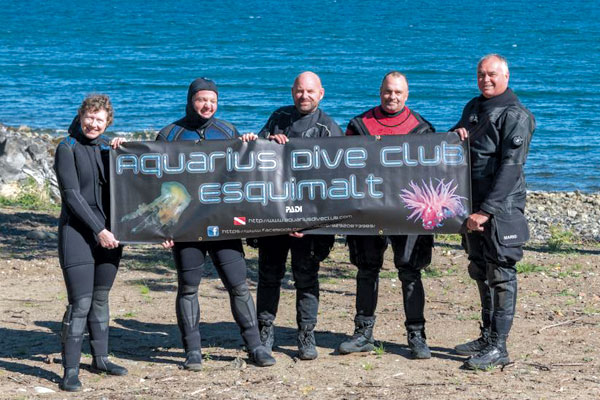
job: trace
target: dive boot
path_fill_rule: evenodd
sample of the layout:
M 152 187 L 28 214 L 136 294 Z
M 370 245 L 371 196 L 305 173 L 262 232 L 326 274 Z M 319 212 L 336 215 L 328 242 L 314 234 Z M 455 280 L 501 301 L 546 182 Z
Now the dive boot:
M 492 333 L 490 341 L 487 346 L 478 353 L 465 361 L 464 366 L 466 368 L 474 370 L 487 370 L 499 366 L 503 366 L 509 364 L 510 362 L 509 356 L 506 347 L 506 338 L 499 338 Z
M 64 369 L 64 373 L 63 378 L 59 386 L 60 389 L 65 391 L 72 392 L 77 392 L 82 390 L 82 385 L 78 377 L 79 372 L 79 368 L 72 367 L 68 367 Z
M 462 344 L 455 346 L 455 350 L 457 354 L 469 356 L 478 354 L 481 351 L 489 344 L 490 340 L 490 332 L 489 328 L 485 328 L 482 326 L 480 326 L 481 333 L 480 337 L 472 341 Z
M 424 330 L 418 331 L 409 331 L 407 337 L 408 335 L 408 345 L 411 351 L 411 353 L 414 359 L 427 359 L 431 358 L 431 353 L 429 348 L 426 342 L 426 336 Z
M 261 367 L 265 367 L 275 365 L 276 361 L 271 355 L 267 348 L 264 346 L 260 346 L 255 349 L 249 352 L 249 357 L 257 366 Z
M 316 347 L 316 342 L 314 334 L 314 325 L 307 325 L 309 326 L 301 327 L 298 331 L 297 339 L 299 354 L 299 358 L 302 360 L 312 360 L 318 358 L 318 353 Z
M 127 369 L 123 367 L 109 361 L 107 356 L 94 356 L 91 366 L 91 369 L 95 371 L 95 372 L 106 373 L 110 375 L 121 376 L 127 375 L 128 371 Z
M 263 346 L 267 349 L 271 354 L 274 343 L 274 327 L 272 323 L 266 323 L 259 321 L 259 328 L 260 340 Z
M 353 336 L 348 340 L 341 343 L 338 348 L 338 352 L 341 354 L 348 354 L 358 352 L 368 352 L 374 350 L 373 327 L 374 329 L 375 318 L 360 318 L 362 319 L 355 318 L 355 328 Z
M 202 370 L 202 355 L 200 350 L 194 350 L 186 352 L 186 359 L 183 365 L 184 369 L 197 372 Z

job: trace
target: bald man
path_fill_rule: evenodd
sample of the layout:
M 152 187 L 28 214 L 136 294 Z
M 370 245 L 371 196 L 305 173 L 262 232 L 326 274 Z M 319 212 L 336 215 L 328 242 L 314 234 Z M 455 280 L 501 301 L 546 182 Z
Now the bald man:
M 513 322 L 517 296 L 517 277 L 516 264 L 523 257 L 523 246 L 529 238 L 528 226 L 524 214 L 526 198 L 526 187 L 523 169 L 536 123 L 534 117 L 509 87 L 509 71 L 506 59 L 498 54 L 490 54 L 482 57 L 477 66 L 477 84 L 481 94 L 468 102 L 464 109 L 460 121 L 452 128 L 463 137 L 469 135 L 470 147 L 473 213 L 468 217 L 466 225 L 468 232 L 463 241 L 470 262 L 468 267 L 469 275 L 477 282 L 482 308 L 481 315 L 482 319 L 481 336 L 477 339 L 454 347 L 458 354 L 472 356 L 465 363 L 465 367 L 472 369 L 485 369 L 510 363 L 506 341 Z
M 291 252 L 291 263 L 296 293 L 296 304 L 298 331 L 297 340 L 300 360 L 312 360 L 318 357 L 314 333 L 314 329 L 316 325 L 319 301 L 319 290 L 318 273 L 320 262 L 327 257 L 334 242 L 334 235 L 304 235 L 300 233 L 293 233 L 288 235 L 266 237 L 258 239 L 259 259 L 259 278 L 257 294 L 257 313 L 262 342 L 268 349 L 272 349 L 274 342 L 274 322 L 279 304 L 281 280 L 283 280 L 288 252 Z M 260 136 L 284 145 L 291 138 L 313 138 L 343 136 L 341 129 L 326 113 L 319 109 L 319 104 L 325 94 L 319 76 L 312 72 L 306 71 L 297 76 L 291 89 L 294 105 L 280 108 L 274 112 L 259 133 Z
M 379 236 L 348 235 L 347 240 L 350 253 L 350 260 L 358 269 L 356 280 L 356 301 L 355 330 L 353 336 L 340 344 L 338 349 L 341 354 L 370 351 L 374 349 L 373 331 L 378 294 L 378 280 L 388 242 L 391 242 L 394 253 L 394 261 L 402 287 L 408 343 L 413 359 L 427 359 L 432 356 L 426 342 L 424 310 L 425 294 L 421 278 L 421 270 L 431 263 L 433 235 L 407 235 Z M 370 109 L 351 120 L 347 128 L 346 135 L 402 135 L 427 133 L 435 131 L 433 126 L 417 113 L 405 105 L 409 94 L 408 83 L 405 75 L 397 71 L 391 71 L 384 76 L 380 88 L 380 105 Z

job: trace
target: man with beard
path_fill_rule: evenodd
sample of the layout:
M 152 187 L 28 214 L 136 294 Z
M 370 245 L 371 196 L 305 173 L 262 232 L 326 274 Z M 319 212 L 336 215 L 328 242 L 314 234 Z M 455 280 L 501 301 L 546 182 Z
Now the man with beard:
M 319 290 L 318 273 L 320 262 L 327 257 L 334 242 L 334 235 L 306 235 L 298 232 L 287 235 L 258 238 L 259 260 L 259 279 L 257 293 L 257 311 L 262 343 L 270 350 L 274 343 L 274 324 L 279 302 L 281 281 L 285 274 L 285 268 L 288 252 L 291 252 L 291 263 L 296 291 L 296 304 L 298 331 L 297 338 L 300 360 L 312 360 L 318 357 L 314 333 L 314 329 L 316 325 L 319 300 Z M 319 77 L 314 72 L 306 71 L 297 76 L 292 87 L 293 106 L 286 106 L 274 111 L 258 135 L 283 145 L 291 138 L 309 138 L 343 136 L 341 129 L 326 113 L 319 109 L 319 104 L 325 94 Z
M 530 236 L 524 214 L 526 187 L 523 169 L 535 126 L 535 119 L 528 109 L 523 106 L 508 85 L 509 71 L 506 59 L 498 54 L 488 54 L 480 60 L 477 67 L 477 81 L 481 95 L 468 102 L 463 111 L 461 119 L 454 128 L 462 137 L 468 135 L 470 139 L 470 146 L 473 212 L 465 223 L 468 230 L 463 242 L 469 258 L 469 275 L 477 282 L 482 306 L 482 319 L 481 336 L 476 340 L 456 346 L 457 354 L 473 356 L 464 363 L 469 369 L 484 369 L 509 363 L 506 341 L 513 322 L 517 292 L 517 277 L 516 264 L 523 256 L 523 246 Z

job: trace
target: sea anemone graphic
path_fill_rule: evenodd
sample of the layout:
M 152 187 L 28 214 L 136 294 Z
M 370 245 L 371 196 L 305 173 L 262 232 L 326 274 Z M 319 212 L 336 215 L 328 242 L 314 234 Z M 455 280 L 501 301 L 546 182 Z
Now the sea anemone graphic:
M 452 179 L 447 183 L 439 179 L 436 187 L 430 180 L 428 184 L 422 181 L 422 187 L 412 181 L 408 184 L 412 190 L 406 189 L 402 190 L 400 196 L 406 207 L 413 212 L 406 218 L 410 220 L 414 218 L 415 222 L 421 219 L 423 228 L 427 230 L 433 230 L 434 228 L 443 226 L 443 221 L 448 218 L 453 218 L 457 216 L 466 216 L 466 210 L 461 201 L 467 199 L 454 193 L 459 185 L 453 185 L 454 181 Z

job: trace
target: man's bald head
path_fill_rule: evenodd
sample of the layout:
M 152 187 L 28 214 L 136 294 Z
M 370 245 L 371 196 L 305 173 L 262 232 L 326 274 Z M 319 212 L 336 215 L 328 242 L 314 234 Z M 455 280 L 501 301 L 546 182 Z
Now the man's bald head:
M 408 88 L 408 83 L 405 75 L 397 71 L 391 71 L 386 74 L 383 79 L 380 88 L 380 93 L 381 107 L 388 113 L 393 114 L 402 111 L 408 98 L 409 91 Z
M 302 114 L 308 114 L 314 112 L 318 107 L 320 102 L 324 95 L 324 90 L 322 86 L 321 81 L 318 75 L 310 71 L 305 71 L 298 75 L 294 81 L 292 89 L 292 94 L 295 107 Z

